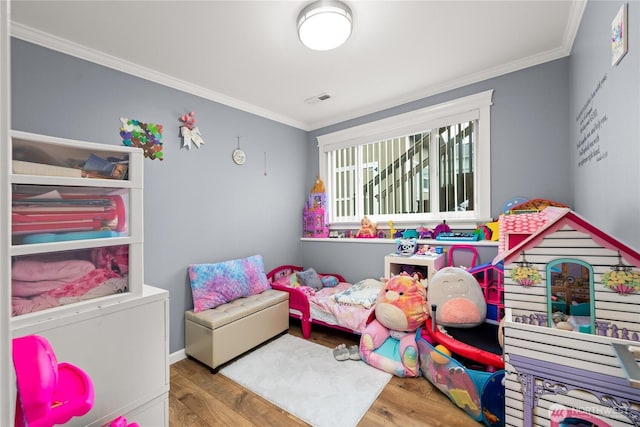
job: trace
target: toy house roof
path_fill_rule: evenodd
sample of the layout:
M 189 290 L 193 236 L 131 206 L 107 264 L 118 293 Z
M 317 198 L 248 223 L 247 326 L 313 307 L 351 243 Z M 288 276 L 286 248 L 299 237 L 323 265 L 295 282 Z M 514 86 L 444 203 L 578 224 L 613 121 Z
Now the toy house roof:
M 568 208 L 568 206 L 563 204 L 545 199 L 538 198 L 536 199 L 532 199 L 514 206 L 509 210 L 514 211 L 526 210 L 535 211 L 541 211 L 547 207 L 551 206 L 555 207 Z
M 570 209 L 566 208 L 557 208 L 549 207 L 548 209 L 556 209 L 557 211 L 551 216 L 550 220 L 543 225 L 530 236 L 512 248 L 505 251 L 494 258 L 493 263 L 494 265 L 504 260 L 505 265 L 515 261 L 519 256 L 521 252 L 537 246 L 543 239 L 547 235 L 555 232 L 567 226 L 575 230 L 589 235 L 598 244 L 607 249 L 618 251 L 624 260 L 629 264 L 639 266 L 640 264 L 640 253 L 599 229 Z

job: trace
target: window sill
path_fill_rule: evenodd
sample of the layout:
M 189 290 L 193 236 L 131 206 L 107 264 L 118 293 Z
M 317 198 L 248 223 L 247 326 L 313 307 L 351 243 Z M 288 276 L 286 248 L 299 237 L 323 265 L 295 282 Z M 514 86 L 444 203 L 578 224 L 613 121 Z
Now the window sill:
M 395 239 L 381 238 L 301 238 L 301 241 L 310 242 L 325 242 L 348 243 L 352 243 L 385 244 L 395 244 Z M 476 246 L 498 247 L 499 242 L 497 241 L 484 240 L 474 241 L 459 241 L 449 240 L 449 241 L 430 239 L 419 239 L 418 244 L 433 246 L 449 246 L 457 244 L 462 244 Z

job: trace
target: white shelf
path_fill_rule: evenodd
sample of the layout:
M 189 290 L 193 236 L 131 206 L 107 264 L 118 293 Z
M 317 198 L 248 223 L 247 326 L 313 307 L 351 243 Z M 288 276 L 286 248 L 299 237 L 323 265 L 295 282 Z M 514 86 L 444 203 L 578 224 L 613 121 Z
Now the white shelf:
M 14 218 L 10 219 L 11 238 L 7 250 L 13 263 L 22 259 L 48 260 L 55 255 L 64 258 L 67 252 L 69 260 L 91 258 L 95 249 L 127 246 L 128 261 L 125 292 L 95 297 L 91 300 L 74 302 L 80 298 L 70 299 L 70 303 L 29 313 L 24 311 L 17 312 L 11 322 L 14 326 L 41 322 L 85 310 L 95 304 L 112 301 L 121 301 L 141 295 L 143 282 L 143 229 L 142 225 L 143 203 L 143 152 L 138 148 L 85 142 L 17 131 L 12 131 L 9 152 L 33 168 L 26 172 L 41 173 L 46 175 L 13 173 L 12 162 L 7 162 L 10 195 L 36 199 L 40 197 L 60 197 L 64 203 L 69 203 L 69 197 L 84 197 L 110 201 L 113 205 L 102 208 L 105 212 L 91 214 L 91 219 L 69 221 L 58 219 L 51 220 L 53 229 L 30 230 L 46 221 L 41 213 L 25 213 L 26 221 L 13 224 Z M 82 171 L 84 162 L 93 155 L 105 160 L 118 159 L 125 161 L 127 174 L 116 178 L 97 178 Z M 103 231 L 105 226 L 114 227 L 115 237 L 83 238 L 78 233 Z M 55 209 L 74 209 L 72 214 L 78 215 L 82 210 L 66 206 L 62 208 L 46 205 L 38 209 L 50 215 L 63 213 Z M 49 176 L 47 167 L 55 167 L 53 174 L 62 169 L 78 172 L 78 177 Z M 67 231 L 60 228 L 75 221 Z M 76 236 L 77 240 L 71 240 L 70 236 Z
M 301 238 L 301 241 L 310 242 L 321 242 L 344 243 L 369 244 L 396 244 L 395 239 L 379 238 Z M 498 241 L 485 240 L 473 241 L 444 241 L 432 239 L 420 239 L 416 241 L 419 245 L 440 246 L 446 247 L 457 244 L 467 244 L 473 246 L 477 246 L 498 247 L 499 243 Z
M 423 272 L 423 283 L 425 287 L 432 278 L 436 271 L 446 266 L 446 258 L 445 254 L 437 254 L 435 255 L 415 255 L 409 257 L 405 256 L 389 255 L 385 256 L 385 277 L 388 278 L 394 275 L 400 274 L 403 270 L 403 266 L 413 266 L 424 267 L 419 269 L 420 270 L 426 269 L 426 276 Z

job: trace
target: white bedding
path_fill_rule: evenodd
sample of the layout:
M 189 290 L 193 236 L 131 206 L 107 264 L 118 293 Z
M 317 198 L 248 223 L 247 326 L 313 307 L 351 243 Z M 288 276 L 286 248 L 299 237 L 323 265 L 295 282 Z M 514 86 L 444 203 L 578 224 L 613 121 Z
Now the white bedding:
M 341 304 L 361 306 L 368 309 L 374 306 L 377 300 L 378 295 L 380 291 L 384 286 L 383 282 L 373 279 L 365 279 L 356 283 L 342 291 L 333 295 L 332 299 Z

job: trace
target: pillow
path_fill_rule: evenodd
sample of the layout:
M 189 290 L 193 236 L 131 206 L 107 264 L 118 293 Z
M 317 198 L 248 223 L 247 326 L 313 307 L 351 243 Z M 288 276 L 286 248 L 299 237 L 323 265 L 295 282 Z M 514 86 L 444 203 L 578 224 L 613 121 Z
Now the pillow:
M 295 288 L 300 286 L 300 284 L 297 277 L 295 273 L 290 273 L 292 274 L 282 276 L 280 277 L 275 281 L 272 283 L 281 286 Z
M 396 241 L 396 255 L 409 256 L 414 255 L 417 251 L 418 247 L 417 243 L 417 239 L 413 238 L 403 239 L 405 238 L 398 238 L 394 241 Z
M 323 287 L 334 287 L 338 285 L 339 281 L 337 277 L 330 275 L 323 275 L 325 276 L 321 276 L 321 280 Z
M 383 282 L 373 279 L 365 279 L 355 284 L 354 284 L 343 291 L 332 295 L 331 298 L 338 303 L 350 305 L 360 305 L 367 309 L 372 307 L 375 305 L 379 293 L 384 286 Z
M 289 281 L 289 286 L 293 287 L 295 288 L 300 286 L 300 283 L 296 274 L 294 273 L 290 275 L 288 279 Z
M 293 285 L 290 284 L 290 275 L 286 275 L 280 277 L 274 281 L 273 280 L 272 285 L 276 285 L 289 287 Z
M 312 267 L 306 270 L 301 272 L 296 272 L 296 276 L 300 284 L 301 285 L 310 287 L 316 290 L 322 289 L 323 285 L 321 280 L 318 274 Z
M 271 288 L 265 274 L 262 256 L 255 255 L 247 258 L 233 260 L 212 264 L 193 264 L 189 266 L 189 275 L 194 303 L 194 313 L 216 307 L 239 298 L 259 293 Z

